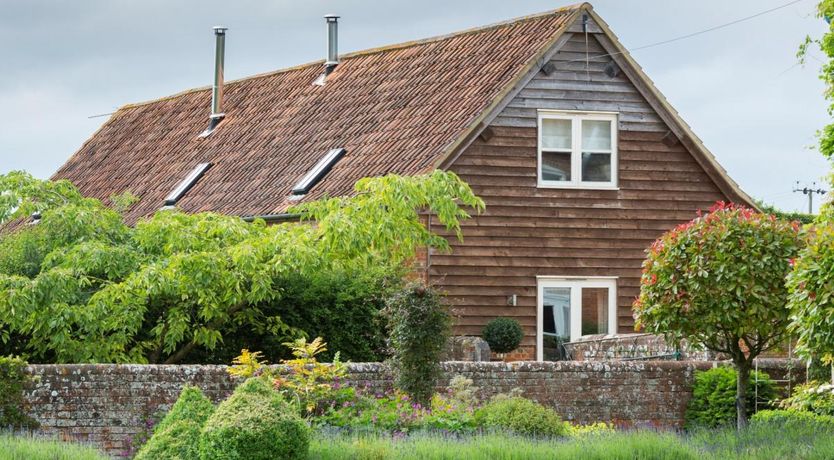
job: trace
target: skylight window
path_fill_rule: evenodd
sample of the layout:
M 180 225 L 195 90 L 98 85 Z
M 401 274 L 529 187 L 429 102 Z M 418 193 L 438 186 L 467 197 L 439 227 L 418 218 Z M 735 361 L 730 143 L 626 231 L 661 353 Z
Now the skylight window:
M 333 166 L 347 151 L 343 148 L 338 148 L 329 150 L 316 164 L 292 189 L 292 195 L 305 195 L 314 186 L 331 170 Z
M 180 182 L 177 186 L 165 199 L 165 206 L 174 206 L 184 195 L 188 190 L 192 188 L 203 175 L 207 169 L 208 169 L 213 165 L 210 163 L 200 163 L 189 173 L 184 180 Z

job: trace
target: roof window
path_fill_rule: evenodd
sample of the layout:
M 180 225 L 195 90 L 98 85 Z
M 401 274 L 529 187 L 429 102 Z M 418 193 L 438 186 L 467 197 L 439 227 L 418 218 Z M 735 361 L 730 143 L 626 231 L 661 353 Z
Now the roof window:
M 343 148 L 330 149 L 301 180 L 292 188 L 292 195 L 305 195 L 314 186 L 331 170 L 333 166 L 347 151 Z
M 164 203 L 166 207 L 173 206 L 181 199 L 188 190 L 192 188 L 203 175 L 212 165 L 212 163 L 200 163 L 189 173 L 184 180 L 180 182 L 177 186 L 165 199 Z

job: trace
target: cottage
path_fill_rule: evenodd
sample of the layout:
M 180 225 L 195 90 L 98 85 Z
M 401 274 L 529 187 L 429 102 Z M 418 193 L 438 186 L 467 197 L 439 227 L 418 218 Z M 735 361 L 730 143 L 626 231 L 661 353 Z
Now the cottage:
M 426 280 L 444 290 L 460 316 L 456 333 L 477 336 L 487 321 L 498 316 L 516 317 L 527 333 L 518 357 L 543 360 L 558 359 L 562 343 L 587 335 L 634 331 L 631 304 L 638 292 L 644 249 L 661 234 L 719 200 L 752 203 L 659 92 L 589 3 L 442 36 L 338 56 L 335 16 L 327 16 L 331 42 L 327 59 L 230 82 L 222 81 L 225 29 L 216 29 L 218 63 L 214 87 L 194 89 L 157 100 L 121 107 L 53 176 L 73 181 L 85 195 L 102 198 L 128 190 L 142 198 L 126 216 L 131 222 L 169 205 L 191 212 L 208 211 L 273 220 L 292 218 L 285 211 L 294 204 L 323 196 L 347 194 L 359 177 L 391 173 L 418 174 L 442 167 L 460 174 L 486 202 L 486 212 L 463 224 L 464 242 L 453 241 L 451 253 L 427 252 L 423 265 Z

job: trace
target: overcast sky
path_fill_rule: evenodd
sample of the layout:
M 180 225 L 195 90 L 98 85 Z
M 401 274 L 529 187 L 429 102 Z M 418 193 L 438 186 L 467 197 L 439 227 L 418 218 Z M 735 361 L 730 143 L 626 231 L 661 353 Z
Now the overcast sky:
M 340 13 L 340 51 L 345 52 L 436 35 L 568 5 L 558 0 L 428 0 L 414 1 L 370 0 L 273 0 L 269 1 L 165 0 L 0 0 L 0 118 L 0 173 L 22 168 L 41 178 L 49 177 L 107 118 L 90 116 L 108 113 L 127 103 L 153 99 L 212 82 L 213 48 L 212 25 L 228 26 L 226 76 L 232 79 L 324 58 L 325 30 L 322 14 Z M 813 16 L 815 0 L 804 1 L 758 18 L 689 39 L 633 52 L 636 60 L 745 191 L 785 209 L 806 209 L 807 197 L 791 192 L 796 182 L 823 184 L 828 165 L 815 150 L 814 132 L 828 121 L 822 83 L 816 78 L 820 62 L 811 58 L 805 67 L 797 65 L 795 51 L 806 35 L 823 33 L 824 24 Z M 783 4 L 790 0 L 598 0 L 592 4 L 628 48 L 634 48 L 726 23 Z

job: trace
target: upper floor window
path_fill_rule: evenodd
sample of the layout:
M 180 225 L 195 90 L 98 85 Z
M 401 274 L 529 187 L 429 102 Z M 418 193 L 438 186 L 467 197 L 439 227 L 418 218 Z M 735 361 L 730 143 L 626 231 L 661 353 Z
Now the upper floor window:
M 589 113 L 542 111 L 538 115 L 538 183 L 539 187 L 610 189 L 617 188 L 617 115 L 613 113 Z

